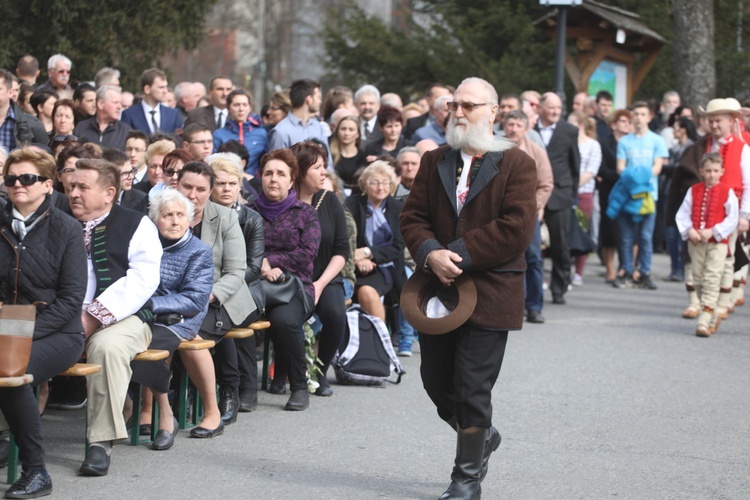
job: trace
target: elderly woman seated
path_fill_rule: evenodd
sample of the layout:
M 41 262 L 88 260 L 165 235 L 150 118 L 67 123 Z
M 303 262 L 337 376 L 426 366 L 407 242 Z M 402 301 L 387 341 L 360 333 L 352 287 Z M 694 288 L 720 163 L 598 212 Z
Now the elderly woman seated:
M 359 185 L 363 193 L 354 195 L 347 199 L 347 205 L 355 221 L 357 228 L 357 245 L 354 258 L 357 280 L 355 284 L 355 294 L 357 302 L 370 314 L 385 320 L 385 310 L 380 298 L 393 290 L 398 294 L 406 280 L 404 269 L 404 243 L 399 226 L 399 216 L 403 203 L 391 196 L 396 187 L 396 178 L 392 168 L 384 161 L 375 161 L 363 171 L 359 179 Z
M 149 324 L 152 332 L 152 341 L 149 348 L 174 352 L 181 342 L 194 339 L 205 317 L 213 283 L 213 272 L 211 249 L 189 231 L 189 225 L 194 216 L 194 204 L 173 188 L 159 192 L 151 201 L 149 216 L 158 228 L 163 250 L 160 272 L 161 281 L 155 294 L 137 314 Z M 151 445 L 154 450 L 166 450 L 172 446 L 178 429 L 178 422 L 174 417 L 166 395 L 169 388 L 170 370 L 167 362 L 136 362 L 132 363 L 134 380 L 149 387 L 153 390 L 159 405 L 159 432 Z M 208 355 L 198 360 L 213 370 L 212 358 Z

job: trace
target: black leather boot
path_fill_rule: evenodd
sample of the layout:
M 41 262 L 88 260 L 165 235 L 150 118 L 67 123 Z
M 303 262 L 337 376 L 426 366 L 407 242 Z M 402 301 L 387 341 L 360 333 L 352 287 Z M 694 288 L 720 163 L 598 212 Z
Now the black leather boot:
M 455 464 L 451 477 L 452 481 L 449 487 L 439 500 L 481 500 L 481 476 L 488 428 L 473 427 L 468 429 L 457 429 L 457 446 Z
M 218 406 L 221 413 L 221 418 L 224 424 L 227 425 L 234 423 L 236 421 L 240 405 L 239 394 L 239 389 L 235 388 L 222 386 L 219 390 L 219 402 Z
M 501 436 L 498 430 L 494 426 L 487 430 L 487 433 L 484 450 L 481 473 L 480 474 L 480 482 L 483 481 L 488 471 L 488 463 L 491 455 L 499 446 L 501 442 Z

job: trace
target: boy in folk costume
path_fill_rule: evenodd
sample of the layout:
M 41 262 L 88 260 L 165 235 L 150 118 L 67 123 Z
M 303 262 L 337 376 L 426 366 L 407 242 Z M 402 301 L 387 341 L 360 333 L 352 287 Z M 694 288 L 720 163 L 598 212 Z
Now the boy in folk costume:
M 693 185 L 688 191 L 676 215 L 675 221 L 683 240 L 688 240 L 688 251 L 692 262 L 694 283 L 699 297 L 701 309 L 696 330 L 696 336 L 707 337 L 716 332 L 720 321 L 716 308 L 719 295 L 720 283 L 728 250 L 728 238 L 737 229 L 739 213 L 737 196 L 729 186 L 719 181 L 724 173 L 722 156 L 717 153 L 707 153 L 701 160 L 699 171 L 704 181 Z

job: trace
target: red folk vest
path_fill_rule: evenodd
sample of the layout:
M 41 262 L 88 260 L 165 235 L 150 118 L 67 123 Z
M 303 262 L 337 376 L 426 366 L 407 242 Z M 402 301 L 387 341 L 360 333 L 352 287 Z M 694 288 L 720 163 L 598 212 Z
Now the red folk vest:
M 738 199 L 741 200 L 743 191 L 741 161 L 742 151 L 745 143 L 736 137 L 730 136 L 725 143 L 720 145 L 719 152 L 723 160 L 723 167 L 725 172 L 720 181 L 733 189 Z M 706 153 L 711 152 L 713 145 L 713 138 L 711 137 L 706 143 Z
M 711 188 L 706 188 L 705 182 L 699 182 L 691 187 L 693 200 L 692 209 L 692 224 L 694 229 L 711 229 L 726 218 L 726 212 L 724 206 L 727 200 L 730 187 L 722 181 Z M 720 243 L 727 243 L 729 239 L 725 239 Z M 716 242 L 715 238 L 711 237 L 711 242 Z

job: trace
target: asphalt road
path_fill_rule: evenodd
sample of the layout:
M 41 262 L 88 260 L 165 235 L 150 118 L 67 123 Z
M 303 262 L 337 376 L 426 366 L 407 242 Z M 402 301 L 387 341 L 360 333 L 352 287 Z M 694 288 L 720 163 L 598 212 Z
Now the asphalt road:
M 659 281 L 667 266 L 666 256 L 655 256 L 656 291 L 614 289 L 596 275 L 603 269 L 594 263 L 588 267 L 584 286 L 570 292 L 567 306 L 545 304 L 545 325 L 530 325 L 510 335 L 504 366 L 494 392 L 494 422 L 504 436 L 483 486 L 484 499 L 581 499 L 604 498 L 647 499 L 750 499 L 750 305 L 738 309 L 713 338 L 695 338 L 693 321 L 678 316 L 686 301 L 683 285 Z M 57 498 L 99 498 L 418 499 L 437 498 L 448 485 L 455 447 L 455 435 L 438 417 L 420 385 L 418 345 L 414 357 L 402 360 L 407 373 L 402 384 L 378 388 L 334 386 L 333 398 L 313 398 L 307 412 L 283 412 L 286 397 L 262 393 L 258 411 L 244 415 L 221 436 L 207 441 L 191 439 L 182 431 L 171 451 L 157 452 L 142 447 L 115 446 L 110 474 L 103 478 L 78 477 L 77 471 L 83 456 L 84 412 L 48 411 L 43 420 L 48 462 Z

